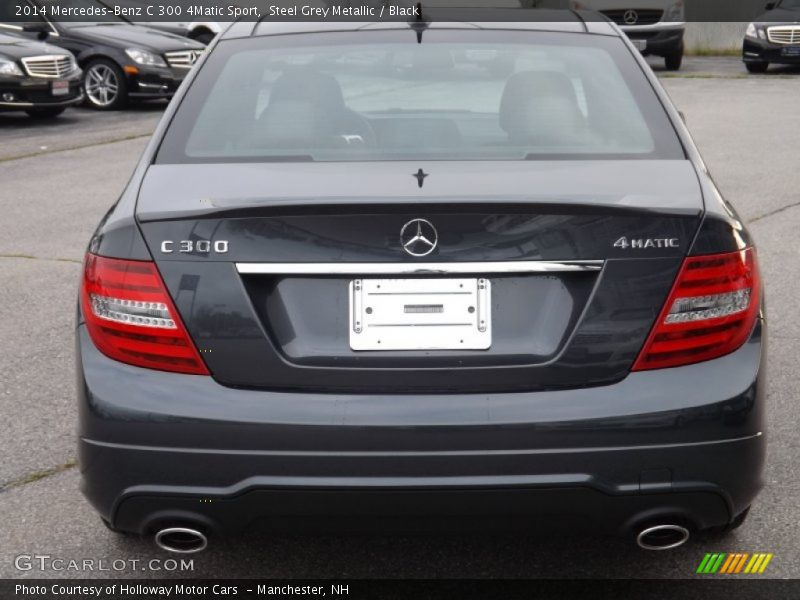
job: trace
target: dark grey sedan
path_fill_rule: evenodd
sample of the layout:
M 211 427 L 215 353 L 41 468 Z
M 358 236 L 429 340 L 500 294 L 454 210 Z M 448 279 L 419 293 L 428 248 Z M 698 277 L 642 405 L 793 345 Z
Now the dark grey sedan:
M 537 23 L 234 24 L 204 57 L 174 99 L 123 195 L 104 218 L 89 246 L 81 287 L 77 333 L 81 461 L 84 492 L 110 529 L 153 536 L 164 549 L 197 552 L 214 537 L 256 527 L 300 529 L 400 527 L 576 528 L 632 537 L 645 549 L 677 547 L 696 531 L 729 531 L 742 523 L 761 486 L 764 457 L 765 325 L 756 250 L 740 219 L 715 188 L 680 117 L 637 51 L 615 25 L 561 12 Z

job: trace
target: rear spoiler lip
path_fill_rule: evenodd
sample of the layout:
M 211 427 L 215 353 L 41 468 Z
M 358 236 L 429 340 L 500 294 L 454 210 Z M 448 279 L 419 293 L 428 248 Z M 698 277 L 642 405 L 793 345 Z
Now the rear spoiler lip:
M 423 212 L 427 214 L 462 213 L 474 207 L 475 211 L 485 212 L 488 208 L 492 214 L 523 214 L 527 213 L 548 214 L 643 216 L 681 217 L 696 219 L 702 216 L 705 211 L 700 207 L 646 207 L 613 203 L 554 198 L 546 200 L 528 197 L 436 197 L 420 203 L 420 198 L 402 197 L 372 198 L 368 199 L 335 197 L 281 198 L 272 197 L 267 199 L 247 198 L 206 199 L 198 209 L 137 211 L 136 220 L 140 223 L 189 220 L 265 217 L 296 215 L 333 215 L 395 212 L 404 214 Z

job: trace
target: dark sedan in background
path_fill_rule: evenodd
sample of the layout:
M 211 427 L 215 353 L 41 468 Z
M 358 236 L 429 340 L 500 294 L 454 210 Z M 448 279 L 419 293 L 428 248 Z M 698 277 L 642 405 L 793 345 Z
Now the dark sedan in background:
M 82 98 L 81 89 L 81 71 L 72 55 L 60 48 L 47 44 L 27 40 L 18 36 L 0 33 L 0 111 L 24 111 L 34 118 L 50 118 L 60 114 L 69 106 L 80 102 Z
M 766 5 L 767 12 L 762 15 L 755 21 L 748 26 L 743 44 L 743 59 L 749 72 L 754 73 L 765 73 L 771 63 L 800 65 L 800 0 L 781 0 Z
M 40 16 L 31 16 L 31 23 L 23 24 L 13 21 L 12 6 L 4 3 L 0 10 L 0 31 L 9 31 L 48 42 L 72 53 L 83 70 L 83 89 L 89 106 L 102 110 L 118 109 L 126 105 L 129 100 L 170 98 L 203 51 L 204 45 L 187 38 L 132 24 L 108 12 L 92 21 L 72 22 L 55 22 Z M 105 6 L 92 0 L 71 0 L 72 4 L 109 10 Z M 21 0 L 33 6 L 46 6 L 42 0 Z

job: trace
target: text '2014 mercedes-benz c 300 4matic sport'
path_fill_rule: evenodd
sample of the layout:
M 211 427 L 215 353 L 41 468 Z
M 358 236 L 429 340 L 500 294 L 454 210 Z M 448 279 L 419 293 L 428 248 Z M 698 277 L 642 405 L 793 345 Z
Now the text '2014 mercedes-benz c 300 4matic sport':
M 645 549 L 678 546 L 694 532 L 730 530 L 741 524 L 760 488 L 764 453 L 764 316 L 756 250 L 735 211 L 717 192 L 679 115 L 640 55 L 615 25 L 564 12 L 531 23 L 236 23 L 217 41 L 180 88 L 125 190 L 92 237 L 83 272 L 77 332 L 81 464 L 84 493 L 111 529 L 153 536 L 164 549 L 200 551 L 213 536 L 254 528 L 403 527 L 573 528 L 633 537 Z

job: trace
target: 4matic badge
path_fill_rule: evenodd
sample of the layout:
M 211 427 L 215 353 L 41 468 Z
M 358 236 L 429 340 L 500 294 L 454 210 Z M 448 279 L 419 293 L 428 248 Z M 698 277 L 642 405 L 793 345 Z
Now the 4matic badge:
M 678 238 L 649 238 L 629 239 L 625 235 L 614 242 L 613 247 L 617 248 L 626 249 L 669 248 L 679 248 L 680 244 Z

